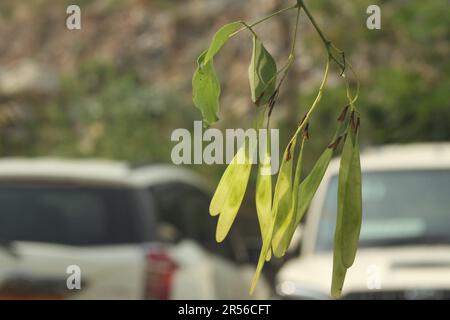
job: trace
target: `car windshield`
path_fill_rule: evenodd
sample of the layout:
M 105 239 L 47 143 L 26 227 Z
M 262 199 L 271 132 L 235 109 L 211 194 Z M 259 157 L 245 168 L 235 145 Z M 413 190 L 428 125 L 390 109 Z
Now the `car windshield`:
M 51 243 L 70 245 L 99 245 L 135 242 L 137 237 L 133 223 L 135 223 L 133 216 L 136 207 L 133 203 L 132 190 L 124 188 L 116 188 L 93 186 L 67 185 L 31 183 L 13 183 L 9 184 L 1 183 L 0 188 L 0 241 L 4 242 L 13 241 L 27 241 Z
M 362 179 L 363 205 L 363 220 L 360 238 L 360 247 L 426 244 L 445 244 L 450 242 L 450 170 L 425 170 L 423 171 L 401 171 L 369 172 L 363 173 Z M 326 197 L 321 215 L 316 245 L 316 251 L 327 251 L 332 250 L 337 207 L 337 200 L 338 176 L 333 176 L 327 190 Z

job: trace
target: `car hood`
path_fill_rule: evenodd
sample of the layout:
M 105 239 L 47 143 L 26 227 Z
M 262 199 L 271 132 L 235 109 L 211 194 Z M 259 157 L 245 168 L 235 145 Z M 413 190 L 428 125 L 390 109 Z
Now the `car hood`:
M 366 292 L 374 289 L 389 290 L 443 289 L 450 290 L 450 246 L 421 246 L 374 248 L 359 249 L 353 266 L 348 270 L 343 290 L 343 296 L 353 292 Z M 306 256 L 288 261 L 281 269 L 277 276 L 277 290 L 284 295 L 294 294 L 294 290 L 300 289 L 319 293 L 324 297 L 329 296 L 331 283 L 332 265 L 332 252 Z

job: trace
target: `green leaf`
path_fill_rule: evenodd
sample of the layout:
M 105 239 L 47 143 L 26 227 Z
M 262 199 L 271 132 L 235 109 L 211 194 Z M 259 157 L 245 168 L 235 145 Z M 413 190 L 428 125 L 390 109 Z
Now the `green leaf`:
M 237 21 L 239 22 L 233 22 L 225 25 L 220 29 L 217 31 L 213 38 L 207 53 L 203 62 L 205 64 L 212 60 L 214 57 L 220 50 L 230 37 L 230 35 L 236 31 L 241 26 L 241 22 Z
M 361 170 L 359 152 L 359 145 L 357 140 L 353 146 L 351 135 L 348 133 L 343 152 L 347 153 L 343 154 L 341 166 L 343 173 L 343 181 L 340 180 L 338 195 L 338 208 L 341 212 L 342 222 L 342 235 L 341 242 L 342 262 L 345 267 L 349 268 L 354 262 L 358 245 L 360 231 L 362 220 L 362 203 L 361 180 Z
M 284 249 L 287 245 L 285 236 L 287 229 L 286 225 L 288 225 L 293 218 L 294 220 L 292 206 L 292 182 L 293 160 L 296 144 L 297 137 L 295 136 L 284 152 L 283 159 L 280 169 L 274 193 L 274 198 L 272 212 L 272 216 L 274 220 L 274 227 L 272 245 L 273 254 L 277 257 L 281 257 L 284 253 Z
M 194 74 L 192 82 L 193 94 L 193 99 L 194 105 L 201 111 L 205 125 L 210 125 L 214 123 L 218 120 L 217 114 L 220 106 L 219 99 L 221 91 L 220 84 L 215 71 L 213 59 L 229 38 L 232 33 L 236 31 L 241 24 L 241 22 L 233 22 L 222 27 L 214 36 L 209 48 L 201 54 L 197 60 L 197 68 Z
M 204 121 L 207 125 L 211 125 L 218 120 L 217 113 L 219 109 L 219 99 L 221 90 L 219 81 L 215 71 L 212 59 L 205 63 L 204 62 L 207 51 L 204 51 L 199 57 L 197 62 L 198 64 L 197 69 L 194 74 L 192 82 L 193 96 L 193 104 L 201 111 Z
M 255 36 L 253 38 L 253 49 L 251 62 L 248 70 L 252 101 L 258 106 L 266 104 L 275 91 L 276 80 L 277 76 L 277 69 L 276 64 L 273 58 L 265 48 L 260 40 Z
M 222 242 L 228 233 L 240 207 L 246 191 L 251 170 L 253 150 L 250 147 L 248 142 L 246 141 L 241 147 L 227 168 L 224 174 L 225 178 L 221 179 L 210 206 L 210 213 L 215 214 L 220 213 L 216 231 L 216 238 L 217 242 Z

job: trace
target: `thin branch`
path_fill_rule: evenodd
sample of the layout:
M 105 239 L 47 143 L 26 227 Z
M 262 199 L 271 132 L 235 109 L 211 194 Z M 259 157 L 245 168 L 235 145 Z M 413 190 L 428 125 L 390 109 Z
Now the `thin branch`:
M 230 38 L 247 29 L 250 28 L 250 29 L 258 25 L 259 24 L 264 22 L 280 14 L 290 10 L 293 9 L 297 8 L 297 5 L 292 5 L 294 6 L 287 7 L 279 10 L 255 22 L 249 25 L 248 25 L 243 22 L 242 23 L 247 27 L 244 27 L 236 31 L 229 36 Z

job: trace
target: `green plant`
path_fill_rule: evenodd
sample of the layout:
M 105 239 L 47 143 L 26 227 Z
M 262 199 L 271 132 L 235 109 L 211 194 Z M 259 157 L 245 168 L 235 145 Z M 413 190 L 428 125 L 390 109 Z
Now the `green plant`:
M 200 55 L 197 61 L 198 65 L 192 80 L 194 105 L 201 110 L 205 124 L 210 125 L 217 121 L 221 88 L 214 67 L 214 58 L 228 39 L 245 30 L 249 31 L 253 39 L 253 49 L 249 69 L 249 78 L 251 99 L 259 111 L 254 125 L 256 129 L 262 128 L 265 119 L 268 128 L 271 115 L 274 110 L 281 87 L 295 59 L 296 41 L 300 15 L 302 10 L 316 30 L 326 49 L 327 57 L 323 78 L 315 99 L 298 126 L 284 152 L 276 184 L 273 193 L 271 176 L 262 174 L 264 169 L 270 168 L 270 150 L 266 150 L 266 158 L 259 162 L 255 200 L 262 238 L 262 249 L 250 291 L 254 290 L 265 262 L 271 259 L 272 254 L 278 258 L 284 255 L 292 239 L 295 229 L 304 215 L 322 179 L 335 151 L 343 144 L 339 175 L 338 208 L 335 236 L 331 293 L 333 297 L 340 297 L 347 269 L 353 264 L 358 243 L 362 212 L 361 189 L 361 173 L 359 155 L 359 137 L 360 117 L 355 103 L 358 97 L 359 82 L 354 95 L 346 73 L 348 69 L 356 80 L 356 75 L 351 65 L 345 58 L 345 54 L 326 38 L 303 1 L 297 0 L 296 4 L 273 13 L 251 24 L 240 21 L 232 22 L 224 26 L 215 34 L 209 48 Z M 307 176 L 302 180 L 302 163 L 304 148 L 309 138 L 309 122 L 321 99 L 327 83 L 331 63 L 336 65 L 345 84 L 348 102 L 337 119 L 337 128 L 332 140 Z M 219 243 L 227 236 L 243 200 L 250 176 L 253 151 L 246 140 L 223 174 L 210 205 L 210 215 L 219 216 L 217 225 L 216 238 Z M 296 19 L 291 48 L 287 61 L 279 70 L 274 60 L 254 30 L 255 26 L 289 10 L 296 10 Z

